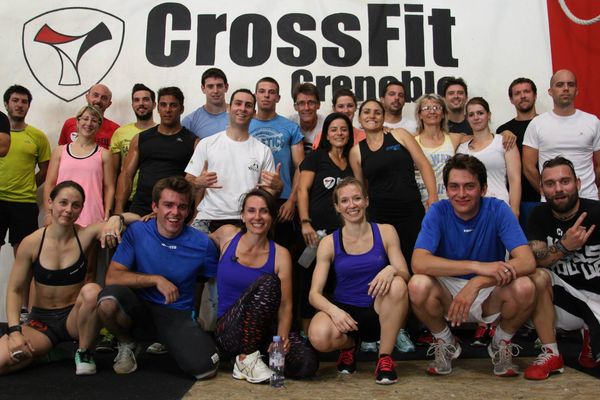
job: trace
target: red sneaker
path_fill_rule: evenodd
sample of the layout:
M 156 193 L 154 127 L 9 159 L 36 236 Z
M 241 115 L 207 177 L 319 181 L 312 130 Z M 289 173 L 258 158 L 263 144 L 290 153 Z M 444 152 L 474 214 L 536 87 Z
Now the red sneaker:
M 545 346 L 542 346 L 542 352 L 524 372 L 524 378 L 532 380 L 543 380 L 548 378 L 551 373 L 563 373 L 564 369 L 564 361 L 561 354 L 554 354 L 551 349 Z
M 339 357 L 337 361 L 337 369 L 339 373 L 346 374 L 350 374 L 356 372 L 356 359 L 355 354 L 357 348 L 353 347 L 352 348 L 340 351 Z
M 578 359 L 579 364 L 585 368 L 595 368 L 600 366 L 600 362 L 595 359 L 593 355 L 590 343 L 590 336 L 589 329 L 582 329 L 583 341 L 582 348 L 580 353 Z
M 397 374 L 395 370 L 395 365 L 391 356 L 387 355 L 382 355 L 378 360 L 375 372 L 376 380 L 376 384 L 384 384 L 384 385 L 396 383 L 398 379 L 397 378 Z

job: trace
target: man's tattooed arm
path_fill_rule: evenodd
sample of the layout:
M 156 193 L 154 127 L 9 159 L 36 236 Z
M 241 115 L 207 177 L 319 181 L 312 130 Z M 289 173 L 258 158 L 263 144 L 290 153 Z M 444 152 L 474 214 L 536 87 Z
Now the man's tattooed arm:
M 565 255 L 555 244 L 548 247 L 546 243 L 542 241 L 533 240 L 529 241 L 529 245 L 535 257 L 536 261 L 538 267 L 548 267 L 552 265 L 559 260 Z

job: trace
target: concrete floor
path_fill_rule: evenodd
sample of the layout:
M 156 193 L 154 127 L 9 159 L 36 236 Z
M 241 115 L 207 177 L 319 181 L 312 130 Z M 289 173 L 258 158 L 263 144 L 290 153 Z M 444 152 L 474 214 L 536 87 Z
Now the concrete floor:
M 396 369 L 399 375 L 398 383 L 387 386 L 375 384 L 373 372 L 375 363 L 359 363 L 357 373 L 349 376 L 341 376 L 337 374 L 334 363 L 322 363 L 317 377 L 308 381 L 286 380 L 285 389 L 274 389 L 265 384 L 254 385 L 246 382 L 233 379 L 229 371 L 223 369 L 215 379 L 196 383 L 185 396 L 183 400 L 216 399 L 236 400 L 241 399 L 284 399 L 288 400 L 303 399 L 317 400 L 322 399 L 351 400 L 364 399 L 413 399 L 417 400 L 482 399 L 488 400 L 499 399 L 543 399 L 547 400 L 562 399 L 576 400 L 583 399 L 597 399 L 600 387 L 598 379 L 570 368 L 565 368 L 565 373 L 552 376 L 546 381 L 528 381 L 521 376 L 514 378 L 499 378 L 492 375 L 490 359 L 460 359 L 454 362 L 452 375 L 442 377 L 431 377 L 424 372 L 429 361 L 404 361 L 398 364 Z M 534 359 L 520 357 L 517 361 L 522 370 Z

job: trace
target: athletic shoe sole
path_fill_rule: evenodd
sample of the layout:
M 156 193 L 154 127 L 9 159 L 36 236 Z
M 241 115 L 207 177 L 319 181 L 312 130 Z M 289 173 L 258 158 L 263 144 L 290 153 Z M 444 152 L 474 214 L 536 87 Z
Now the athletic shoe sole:
M 254 384 L 256 383 L 260 383 L 264 382 L 269 381 L 270 377 L 264 378 L 255 378 L 247 376 L 238 371 L 234 369 L 233 373 L 232 374 L 233 378 L 240 380 L 245 380 L 249 382 Z

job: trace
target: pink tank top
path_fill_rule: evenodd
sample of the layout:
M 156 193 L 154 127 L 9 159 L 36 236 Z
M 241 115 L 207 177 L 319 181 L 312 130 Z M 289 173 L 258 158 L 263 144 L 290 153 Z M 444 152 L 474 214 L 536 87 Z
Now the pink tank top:
M 70 180 L 75 181 L 83 187 L 85 194 L 85 199 L 84 206 L 80 215 L 76 223 L 84 227 L 104 219 L 103 192 L 103 171 L 102 152 L 107 151 L 98 145 L 90 155 L 82 157 L 77 157 L 71 154 L 70 149 L 71 143 L 63 147 L 58 174 L 57 184 L 63 181 Z

